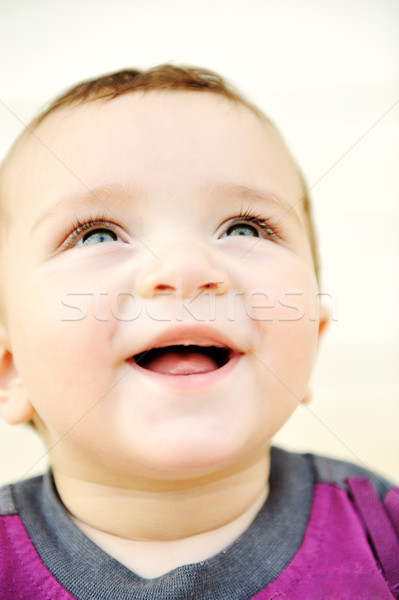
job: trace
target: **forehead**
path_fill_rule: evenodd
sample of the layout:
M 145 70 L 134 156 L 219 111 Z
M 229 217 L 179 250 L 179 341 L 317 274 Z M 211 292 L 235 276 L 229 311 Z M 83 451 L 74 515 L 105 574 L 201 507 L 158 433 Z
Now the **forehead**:
M 292 158 L 276 130 L 247 107 L 212 93 L 158 91 L 129 93 L 110 101 L 95 101 L 58 110 L 49 116 L 31 133 L 25 133 L 16 145 L 5 166 L 2 182 L 5 197 L 12 213 L 19 211 L 22 201 L 24 210 L 35 210 L 35 205 L 53 201 L 62 193 L 74 194 L 115 183 L 131 183 L 155 193 L 157 186 L 175 193 L 186 193 L 191 189 L 213 183 L 236 183 L 249 188 L 268 188 L 271 193 L 286 199 L 290 205 L 297 205 L 303 191 L 301 182 Z

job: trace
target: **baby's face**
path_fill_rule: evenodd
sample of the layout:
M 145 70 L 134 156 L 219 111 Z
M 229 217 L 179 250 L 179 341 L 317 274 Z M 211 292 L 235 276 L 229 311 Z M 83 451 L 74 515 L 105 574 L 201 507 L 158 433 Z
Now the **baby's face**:
M 27 399 L 35 409 L 34 420 L 50 447 L 54 468 L 80 475 L 86 479 L 120 481 L 130 473 L 204 472 L 242 460 L 267 445 L 304 396 L 317 347 L 319 323 L 316 280 L 300 202 L 302 187 L 290 157 L 275 131 L 244 107 L 208 93 L 132 93 L 108 102 L 96 102 L 57 112 L 45 120 L 21 147 L 8 167 L 5 183 L 11 220 L 5 258 L 7 322 L 15 364 Z

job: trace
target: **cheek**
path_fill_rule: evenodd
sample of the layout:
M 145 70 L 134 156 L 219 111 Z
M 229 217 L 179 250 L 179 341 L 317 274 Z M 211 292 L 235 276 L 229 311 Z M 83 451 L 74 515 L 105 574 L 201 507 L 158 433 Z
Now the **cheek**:
M 286 393 L 296 401 L 301 400 L 306 389 L 315 357 L 318 343 L 318 289 L 313 272 L 305 262 L 298 259 L 277 268 L 270 264 L 268 269 L 258 269 L 257 278 L 252 281 L 251 291 L 247 298 L 247 313 L 257 329 L 257 337 L 253 350 L 259 357 L 261 374 L 278 388 L 282 390 L 286 387 Z
M 40 414 L 41 410 L 52 418 L 62 406 L 72 415 L 75 408 L 80 410 L 96 396 L 109 379 L 112 362 L 110 356 L 114 331 L 114 323 L 109 319 L 99 318 L 95 309 L 93 295 L 66 296 L 62 285 L 57 286 L 49 285 L 44 280 L 37 285 L 32 286 L 16 298 L 10 313 L 13 347 L 17 368 L 32 402 Z
M 293 322 L 298 321 L 305 317 L 310 317 L 313 321 L 318 319 L 318 289 L 313 269 L 308 262 L 296 255 L 286 254 L 285 261 L 272 256 L 270 260 L 260 261 L 242 274 L 241 280 L 245 281 L 247 312 L 252 319 L 264 322 L 278 320 L 282 322 Z

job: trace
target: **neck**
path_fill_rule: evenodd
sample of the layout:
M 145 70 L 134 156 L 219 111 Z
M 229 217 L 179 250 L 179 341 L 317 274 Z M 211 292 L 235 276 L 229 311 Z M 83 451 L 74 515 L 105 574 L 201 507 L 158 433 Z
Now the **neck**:
M 179 565 L 206 559 L 226 547 L 247 529 L 267 497 L 270 461 L 269 456 L 264 450 L 233 468 L 228 468 L 208 476 L 182 480 L 154 481 L 130 479 L 127 487 L 103 485 L 75 479 L 55 472 L 54 477 L 59 494 L 78 527 L 103 549 L 142 576 L 157 576 Z
M 72 515 L 81 521 L 99 530 L 121 537 L 138 540 L 158 540 L 177 539 L 199 534 L 225 525 L 236 519 L 248 510 L 266 487 L 269 473 L 269 455 L 263 451 L 233 467 L 224 469 L 210 475 L 187 479 L 152 480 L 141 478 L 129 478 L 128 485 L 107 485 L 74 478 L 59 472 L 53 473 L 57 489 L 63 502 Z

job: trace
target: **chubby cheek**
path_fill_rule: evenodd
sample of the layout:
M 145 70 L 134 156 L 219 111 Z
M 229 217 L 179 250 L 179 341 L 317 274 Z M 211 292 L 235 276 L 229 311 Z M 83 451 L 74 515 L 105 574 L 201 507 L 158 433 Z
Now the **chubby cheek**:
M 254 324 L 257 332 L 252 351 L 258 362 L 258 375 L 259 383 L 268 389 L 273 388 L 276 397 L 285 398 L 287 403 L 296 406 L 302 399 L 306 389 L 317 350 L 319 317 L 317 284 L 313 272 L 305 261 L 296 260 L 278 269 L 258 269 L 257 284 L 252 287 L 252 291 L 247 301 L 247 313 Z
M 93 295 L 87 294 L 71 298 L 66 296 L 62 285 L 46 285 L 45 281 L 40 280 L 15 298 L 10 316 L 14 355 L 18 371 L 23 381 L 28 395 L 37 412 L 44 423 L 53 423 L 55 428 L 61 432 L 71 426 L 100 395 L 100 391 L 110 384 L 112 362 L 110 356 L 114 331 L 113 323 L 110 319 L 100 320 L 93 307 Z M 69 302 L 70 306 L 66 307 L 65 302 Z

